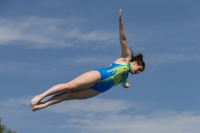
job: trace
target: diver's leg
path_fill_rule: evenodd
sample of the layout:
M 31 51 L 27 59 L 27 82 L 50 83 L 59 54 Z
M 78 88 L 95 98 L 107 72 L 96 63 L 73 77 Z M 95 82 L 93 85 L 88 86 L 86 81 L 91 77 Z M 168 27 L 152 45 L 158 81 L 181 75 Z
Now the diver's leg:
M 52 87 L 43 93 L 34 97 L 31 101 L 30 103 L 32 108 L 40 102 L 41 100 L 50 95 L 54 95 L 58 93 L 68 92 L 80 90 L 90 88 L 96 84 L 100 79 L 100 73 L 97 71 L 90 71 L 88 72 L 87 72 L 83 74 L 71 81 L 67 83 L 61 84 L 56 85 Z
M 100 92 L 97 91 L 93 89 L 89 88 L 90 89 L 79 90 L 71 92 L 66 92 L 59 94 L 58 94 L 54 96 L 48 100 L 44 102 L 40 102 L 40 104 L 34 106 L 32 109 L 34 111 L 41 109 L 54 104 L 61 102 L 65 100 L 83 99 L 85 99 L 93 97 L 99 94 Z

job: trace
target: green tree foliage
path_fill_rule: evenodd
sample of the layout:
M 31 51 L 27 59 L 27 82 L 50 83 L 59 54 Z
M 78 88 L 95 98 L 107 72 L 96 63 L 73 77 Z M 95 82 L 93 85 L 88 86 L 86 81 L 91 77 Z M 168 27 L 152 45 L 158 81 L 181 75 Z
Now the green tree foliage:
M 2 124 L 2 118 L 0 116 L 0 133 L 18 133 L 14 131 L 11 131 L 11 129 L 7 129 L 5 125 Z

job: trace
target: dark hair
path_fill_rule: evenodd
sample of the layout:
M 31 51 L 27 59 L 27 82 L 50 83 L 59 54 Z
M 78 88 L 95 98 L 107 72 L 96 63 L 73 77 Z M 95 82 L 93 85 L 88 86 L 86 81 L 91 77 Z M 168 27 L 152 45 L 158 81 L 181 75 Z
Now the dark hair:
M 132 62 L 136 61 L 138 65 L 143 66 L 143 72 L 145 68 L 145 62 L 143 60 L 143 55 L 139 52 L 134 54 L 134 53 L 130 48 L 131 53 L 131 57 L 132 57 L 130 62 Z

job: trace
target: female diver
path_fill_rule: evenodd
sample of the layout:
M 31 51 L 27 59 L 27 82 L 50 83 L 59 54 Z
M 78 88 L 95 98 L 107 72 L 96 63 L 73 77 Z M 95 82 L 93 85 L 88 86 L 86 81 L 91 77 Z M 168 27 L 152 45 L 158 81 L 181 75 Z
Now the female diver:
M 143 71 L 144 71 L 145 67 L 145 63 L 143 60 L 143 55 L 139 53 L 139 54 L 134 55 L 132 51 L 130 50 L 129 49 L 126 41 L 126 37 L 123 26 L 122 19 L 122 9 L 120 9 L 119 12 L 119 38 L 121 46 L 121 56 L 112 64 L 109 67 L 105 68 L 96 69 L 85 73 L 67 83 L 59 84 L 52 87 L 43 93 L 34 97 L 31 101 L 30 104 L 33 111 L 44 108 L 51 105 L 61 102 L 65 100 L 81 99 L 85 99 L 90 98 L 96 96 L 101 93 L 106 91 L 120 83 L 124 88 L 128 88 L 131 86 L 130 85 L 127 81 L 128 76 L 129 72 L 132 74 L 138 74 Z M 43 103 L 41 100 L 50 95 L 55 95 Z

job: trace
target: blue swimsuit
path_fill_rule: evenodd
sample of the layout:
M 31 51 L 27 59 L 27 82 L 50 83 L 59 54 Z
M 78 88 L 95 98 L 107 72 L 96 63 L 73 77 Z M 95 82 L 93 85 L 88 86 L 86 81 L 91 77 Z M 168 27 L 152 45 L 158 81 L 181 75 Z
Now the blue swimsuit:
M 107 68 L 103 68 L 95 69 L 96 70 L 100 73 L 101 77 L 99 82 L 92 87 L 90 88 L 94 88 L 93 89 L 98 91 L 102 93 L 103 92 L 104 92 L 117 85 L 120 83 L 125 82 L 127 80 L 130 68 L 130 64 L 118 64 L 114 63 L 112 64 L 108 67 Z

